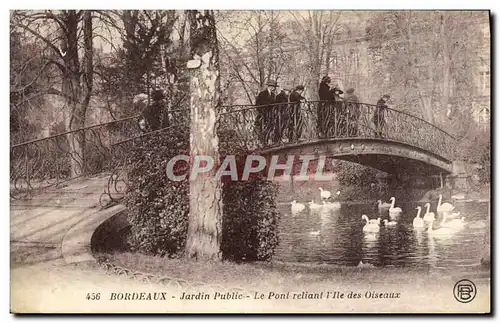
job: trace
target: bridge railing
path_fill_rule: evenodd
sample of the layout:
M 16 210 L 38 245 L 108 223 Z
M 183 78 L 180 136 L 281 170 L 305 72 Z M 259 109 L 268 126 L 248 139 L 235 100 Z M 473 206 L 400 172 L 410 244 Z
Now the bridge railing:
M 138 123 L 140 116 L 133 116 L 127 118 L 90 126 L 11 146 L 10 155 L 10 193 L 12 198 L 28 198 L 37 190 L 53 186 L 83 176 L 112 171 L 113 167 L 113 154 L 111 150 L 112 143 L 142 132 Z
M 361 103 L 310 101 L 297 104 L 286 103 L 263 106 L 253 106 L 247 105 L 222 107 L 220 125 L 243 142 L 252 150 L 271 148 L 288 144 L 296 144 L 302 142 L 321 139 L 348 138 L 374 138 L 391 140 L 411 145 L 428 151 L 445 158 L 452 160 L 456 141 L 454 137 L 432 124 L 418 117 L 405 112 L 390 108 L 379 109 L 376 105 Z

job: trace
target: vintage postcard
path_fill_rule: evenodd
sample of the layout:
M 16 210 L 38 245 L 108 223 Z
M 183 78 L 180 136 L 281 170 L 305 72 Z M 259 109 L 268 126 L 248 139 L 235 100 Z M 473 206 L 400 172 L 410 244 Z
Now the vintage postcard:
M 10 312 L 15 313 L 491 313 L 490 114 L 491 102 L 490 11 L 473 11 L 183 10 L 10 10 Z

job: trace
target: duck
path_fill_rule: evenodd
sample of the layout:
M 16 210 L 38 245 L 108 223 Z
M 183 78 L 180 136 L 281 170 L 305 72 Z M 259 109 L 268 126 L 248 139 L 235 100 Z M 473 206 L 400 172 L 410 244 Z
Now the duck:
M 300 203 L 297 203 L 296 200 L 293 200 L 291 203 L 291 208 L 292 214 L 296 214 L 301 212 L 305 209 L 305 205 Z
M 449 237 L 456 233 L 457 231 L 451 228 L 446 227 L 442 227 L 436 230 L 433 229 L 433 224 L 435 220 L 435 215 L 433 215 L 432 214 L 431 219 L 429 222 L 428 229 L 427 231 L 429 235 L 445 237 Z
M 413 220 L 413 227 L 416 228 L 423 228 L 424 226 L 424 220 L 420 217 L 421 211 L 422 208 L 419 206 L 416 207 L 417 211 L 417 214 L 415 218 Z
M 379 218 L 375 220 L 375 219 L 370 220 L 366 215 L 362 215 L 362 220 L 365 220 L 366 222 L 365 226 L 363 227 L 363 231 L 366 232 L 379 232 L 380 228 L 380 221 L 381 219 Z
M 329 199 L 331 196 L 331 192 L 327 190 L 323 190 L 323 188 L 319 187 L 321 198 L 322 199 Z
M 323 208 L 327 210 L 330 210 L 337 209 L 341 208 L 341 204 L 338 202 L 327 202 L 323 201 Z
M 390 221 L 386 219 L 384 219 L 383 222 L 385 226 L 393 226 L 397 225 L 397 222 L 395 221 Z
M 378 202 L 378 206 L 379 210 L 389 209 L 392 205 L 391 203 L 381 202 L 383 201 L 379 199 L 377 202 Z
M 451 212 L 453 211 L 455 207 L 451 204 L 446 202 L 445 203 L 441 203 L 442 201 L 442 194 L 440 194 L 437 208 L 437 212 Z
M 314 200 L 311 200 L 311 202 L 309 202 L 309 207 L 311 211 L 317 211 L 322 209 L 323 207 L 323 205 L 315 203 Z
M 433 219 L 435 219 L 435 214 L 433 212 L 429 212 L 430 208 L 430 203 L 427 203 L 423 206 L 427 208 L 426 211 L 426 212 L 423 217 L 423 219 L 425 222 L 429 222 Z

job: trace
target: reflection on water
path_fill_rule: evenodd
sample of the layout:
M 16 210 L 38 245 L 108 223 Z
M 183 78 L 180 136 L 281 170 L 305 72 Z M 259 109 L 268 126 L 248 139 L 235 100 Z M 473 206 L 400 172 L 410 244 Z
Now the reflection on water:
M 382 222 L 379 233 L 366 233 L 361 230 L 365 223 L 360 216 L 365 213 L 371 220 L 379 217 L 388 219 L 388 211 L 380 214 L 375 204 L 342 205 L 340 209 L 323 212 L 306 210 L 292 217 L 289 204 L 281 206 L 282 217 L 279 226 L 280 243 L 276 251 L 275 260 L 294 262 L 312 262 L 354 266 L 361 261 L 378 266 L 417 266 L 448 269 L 458 267 L 478 266 L 482 254 L 484 238 L 488 221 L 488 203 L 456 203 L 456 210 L 460 211 L 466 222 L 465 228 L 447 236 L 440 236 L 429 234 L 426 227 L 417 231 L 413 229 L 412 222 L 417 213 L 416 206 L 421 204 L 403 204 L 399 201 L 398 206 L 402 207 L 403 211 L 396 226 L 384 227 Z M 442 218 L 436 214 L 434 229 L 438 228 Z M 436 204 L 430 210 L 435 212 Z M 421 216 L 426 212 L 424 207 Z

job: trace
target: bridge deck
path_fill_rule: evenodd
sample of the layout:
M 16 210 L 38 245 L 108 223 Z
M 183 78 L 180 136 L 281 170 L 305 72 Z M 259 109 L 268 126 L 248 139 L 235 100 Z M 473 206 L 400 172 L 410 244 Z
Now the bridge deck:
M 107 184 L 109 176 L 104 174 L 90 178 L 81 178 L 68 182 L 63 186 L 49 188 L 27 200 L 11 200 L 10 221 L 10 227 L 11 263 L 29 263 L 44 262 L 49 260 L 62 258 L 62 241 L 69 230 L 100 209 L 99 198 Z

